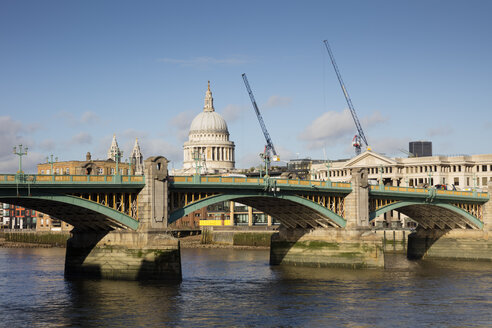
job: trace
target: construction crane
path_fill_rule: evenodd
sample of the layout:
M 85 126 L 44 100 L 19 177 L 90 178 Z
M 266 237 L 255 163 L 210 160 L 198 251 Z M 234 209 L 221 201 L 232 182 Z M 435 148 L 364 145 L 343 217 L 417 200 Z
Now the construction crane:
M 345 97 L 353 119 L 356 126 L 358 132 L 353 139 L 352 144 L 355 150 L 356 155 L 359 155 L 361 152 L 362 141 L 364 142 L 366 147 L 368 147 L 368 143 L 356 114 L 355 110 L 350 97 L 347 91 L 343 81 L 337 65 L 335 61 L 334 56 L 327 40 L 323 40 L 324 43 L 329 55 L 341 87 Z
M 270 152 L 273 161 L 279 161 L 280 159 L 276 151 L 272 141 L 257 105 L 252 91 L 245 73 L 243 73 L 242 76 L 243 79 L 253 106 L 255 112 L 261 127 L 263 133 L 267 143 L 265 147 L 264 155 L 270 157 Z

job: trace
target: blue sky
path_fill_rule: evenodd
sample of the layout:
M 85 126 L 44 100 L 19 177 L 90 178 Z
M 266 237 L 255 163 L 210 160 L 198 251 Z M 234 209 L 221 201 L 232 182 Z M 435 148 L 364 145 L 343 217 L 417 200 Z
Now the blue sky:
M 88 150 L 97 158 L 104 158 L 114 133 L 127 157 L 137 136 L 145 156 L 163 155 L 171 160 L 171 167 L 181 168 L 183 143 L 187 136 L 189 123 L 202 109 L 207 83 L 210 79 L 216 111 L 227 119 L 231 140 L 236 144 L 237 168 L 260 164 L 259 154 L 263 149 L 265 142 L 241 77 L 246 73 L 271 136 L 282 160 L 307 157 L 336 159 L 354 156 L 351 141 L 356 131 L 322 40 L 328 39 L 367 138 L 374 151 L 393 156 L 406 156 L 398 150 L 407 148 L 410 140 L 432 140 L 435 154 L 468 154 L 491 153 L 492 105 L 492 37 L 492 1 L 119 1 L 4 1 L 0 1 L 0 171 L 15 172 L 18 161 L 11 148 L 21 143 L 29 147 L 25 168 L 30 172 L 51 153 L 61 160 L 83 160 Z

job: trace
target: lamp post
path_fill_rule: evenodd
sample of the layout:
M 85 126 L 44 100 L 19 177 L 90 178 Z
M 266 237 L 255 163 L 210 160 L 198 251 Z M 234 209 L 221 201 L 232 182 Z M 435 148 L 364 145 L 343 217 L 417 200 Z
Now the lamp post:
M 270 163 L 270 159 L 268 155 L 269 154 L 261 153 L 259 155 L 262 160 L 264 161 L 265 169 L 265 176 L 263 177 L 267 178 L 269 177 L 268 172 L 268 168 Z
M 202 172 L 202 168 L 203 168 L 202 162 L 204 161 L 204 153 L 203 153 L 197 149 L 195 149 L 192 153 L 193 158 L 195 162 L 195 176 L 199 176 Z
M 17 173 L 20 174 L 22 174 L 23 173 L 22 168 L 22 156 L 27 155 L 27 152 L 28 148 L 26 147 L 23 148 L 22 144 L 20 144 L 19 147 L 19 151 L 17 151 L 17 147 L 15 145 L 13 148 L 13 153 L 19 156 L 19 169 Z
M 383 180 L 383 166 L 381 165 L 379 165 L 380 180 L 379 185 L 380 189 L 383 189 L 384 185 Z
M 128 175 L 132 175 L 132 173 L 133 159 L 135 158 L 131 157 L 129 159 L 129 164 Z
M 115 166 L 115 171 L 116 169 L 115 175 L 120 175 L 119 168 L 119 163 L 123 153 L 122 151 L 118 151 L 120 152 L 116 152 L 115 157 L 115 161 L 116 165 Z
M 58 161 L 58 157 L 55 157 L 55 159 L 53 162 L 53 156 L 55 155 L 51 154 L 50 157 L 46 157 L 46 160 L 48 164 L 51 164 L 51 170 L 50 172 L 53 176 L 54 174 L 54 167 L 53 163 Z M 51 156 L 51 160 L 50 162 L 50 158 Z
M 331 162 L 329 161 L 328 160 L 325 164 L 325 165 L 327 169 L 327 176 L 326 180 L 327 182 L 331 182 L 330 175 Z

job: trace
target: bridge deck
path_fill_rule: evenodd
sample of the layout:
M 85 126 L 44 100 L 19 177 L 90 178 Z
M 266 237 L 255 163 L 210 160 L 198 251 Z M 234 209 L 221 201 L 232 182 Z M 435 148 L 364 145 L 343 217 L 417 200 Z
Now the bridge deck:
M 442 199 L 453 200 L 484 202 L 489 201 L 489 194 L 484 192 L 468 191 L 446 190 L 439 190 L 432 188 L 400 187 L 402 186 L 370 186 L 370 194 L 377 196 L 385 196 L 403 198 L 407 198 L 411 197 L 416 198 L 427 198 L 429 197 Z
M 267 178 L 235 177 L 221 176 L 175 176 L 170 178 L 170 182 L 174 187 L 195 188 L 205 188 L 213 186 L 211 185 L 221 186 L 221 188 L 257 188 L 266 186 L 294 189 L 315 189 L 336 190 L 350 192 L 351 190 L 351 184 L 343 182 L 335 182 L 311 180 L 289 179 Z

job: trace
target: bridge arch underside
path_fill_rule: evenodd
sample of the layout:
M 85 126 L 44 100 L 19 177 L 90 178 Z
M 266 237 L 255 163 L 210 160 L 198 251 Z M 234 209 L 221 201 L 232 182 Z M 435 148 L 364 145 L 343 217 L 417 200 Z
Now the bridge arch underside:
M 482 229 L 483 224 L 479 219 L 465 211 L 453 205 L 444 203 L 438 204 L 407 202 L 399 202 L 382 207 L 375 212 L 371 213 L 371 220 L 392 210 L 402 213 L 418 223 L 422 228 L 427 229 L 449 230 L 450 229 Z
M 138 227 L 138 221 L 122 213 L 94 202 L 76 197 L 64 195 L 56 196 L 40 196 L 18 197 L 0 197 L 0 202 L 16 205 L 35 210 L 44 213 L 61 220 L 73 226 L 79 231 L 110 231 L 119 228 L 136 230 Z
M 321 227 L 325 228 L 336 227 L 345 227 L 346 223 L 345 219 L 327 208 L 306 199 L 293 195 L 279 195 L 275 196 L 257 195 L 226 195 L 222 194 L 217 196 L 209 197 L 203 200 L 195 202 L 189 205 L 170 213 L 169 224 L 192 212 L 206 206 L 225 201 L 235 201 L 254 208 L 264 213 L 273 217 L 288 228 L 294 228 L 313 229 Z

